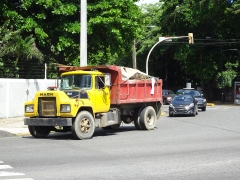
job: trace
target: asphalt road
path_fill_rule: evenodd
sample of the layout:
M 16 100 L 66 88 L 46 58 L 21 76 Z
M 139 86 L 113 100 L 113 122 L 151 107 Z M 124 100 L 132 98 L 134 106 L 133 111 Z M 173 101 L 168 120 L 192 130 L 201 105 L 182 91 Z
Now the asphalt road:
M 208 107 L 206 112 L 199 111 L 199 115 L 195 117 L 173 117 L 163 116 L 157 122 L 157 126 L 155 130 L 147 131 L 139 131 L 131 124 L 122 126 L 118 131 L 106 131 L 101 129 L 97 129 L 92 139 L 86 140 L 73 140 L 71 133 L 61 134 L 57 133 L 49 136 L 47 139 L 35 139 L 30 136 L 22 137 L 10 137 L 0 138 L 0 179 L 37 180 L 71 180 L 88 179 L 105 180 L 114 179 L 119 180 L 126 179 L 191 180 L 204 180 L 208 179 L 215 180 L 240 180 L 240 106 L 215 106 Z M 167 105 L 163 108 L 167 111 Z

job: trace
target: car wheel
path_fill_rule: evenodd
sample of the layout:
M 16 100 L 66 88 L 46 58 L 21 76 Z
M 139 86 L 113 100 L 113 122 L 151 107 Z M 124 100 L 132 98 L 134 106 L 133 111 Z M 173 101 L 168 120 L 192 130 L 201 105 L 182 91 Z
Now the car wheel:
M 194 118 L 196 116 L 196 112 L 194 111 L 192 115 Z
M 205 107 L 201 109 L 203 110 L 201 111 L 206 111 L 206 107 Z

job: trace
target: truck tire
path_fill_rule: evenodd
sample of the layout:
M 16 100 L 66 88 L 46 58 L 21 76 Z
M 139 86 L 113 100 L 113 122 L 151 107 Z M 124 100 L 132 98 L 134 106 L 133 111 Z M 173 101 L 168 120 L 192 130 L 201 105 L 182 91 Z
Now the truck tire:
M 141 111 L 140 116 L 140 125 L 143 130 L 151 130 L 155 128 L 156 122 L 156 113 L 153 107 L 152 106 L 148 106 L 146 107 Z
M 36 138 L 44 138 L 48 136 L 50 132 L 50 128 L 47 126 L 28 126 L 29 131 L 32 136 Z
M 136 129 L 138 130 L 142 130 L 142 128 L 140 122 L 140 117 L 141 109 L 142 111 L 143 107 L 137 107 L 139 108 L 134 109 L 133 118 L 134 124 Z
M 72 133 L 74 137 L 74 138 L 79 139 L 90 139 L 92 137 L 95 130 L 95 124 L 94 119 L 92 115 L 92 114 L 87 111 L 83 111 L 79 113 L 75 119 L 75 120 L 71 129 Z

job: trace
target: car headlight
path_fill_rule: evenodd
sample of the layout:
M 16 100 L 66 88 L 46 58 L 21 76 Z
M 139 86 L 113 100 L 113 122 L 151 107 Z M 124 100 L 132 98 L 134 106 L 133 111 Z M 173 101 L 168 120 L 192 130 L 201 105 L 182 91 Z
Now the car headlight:
M 28 113 L 34 112 L 34 105 L 30 104 L 32 105 L 25 105 L 25 112 Z
M 203 99 L 203 102 L 206 102 L 206 99 Z
M 68 104 L 62 104 L 60 108 L 60 112 L 66 113 L 71 112 L 71 106 Z
M 187 110 L 188 110 L 193 107 L 194 107 L 194 103 L 192 103 L 184 108 Z

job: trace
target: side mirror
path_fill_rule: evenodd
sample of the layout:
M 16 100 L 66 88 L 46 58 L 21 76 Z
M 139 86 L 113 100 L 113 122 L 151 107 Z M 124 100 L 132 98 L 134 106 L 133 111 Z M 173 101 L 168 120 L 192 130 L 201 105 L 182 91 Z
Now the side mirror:
M 111 86 L 111 76 L 108 72 L 106 75 L 105 73 L 105 79 L 104 77 L 105 81 L 106 82 L 104 82 L 106 87 L 107 85 L 108 87 Z

